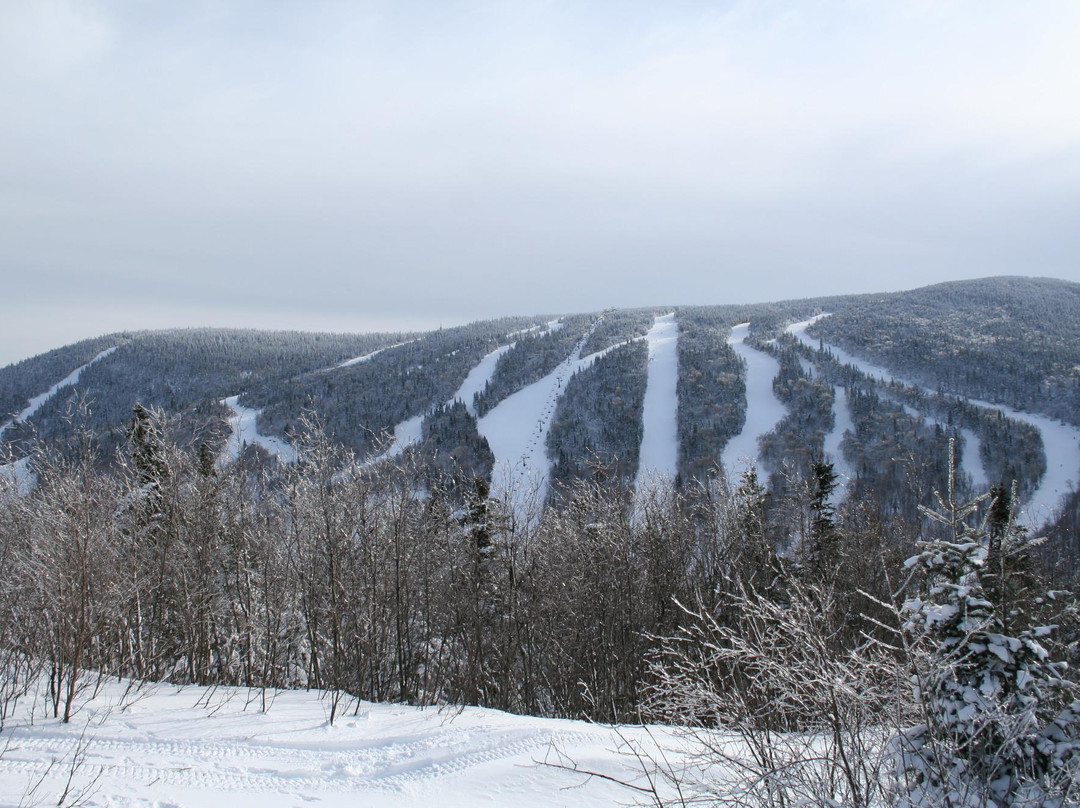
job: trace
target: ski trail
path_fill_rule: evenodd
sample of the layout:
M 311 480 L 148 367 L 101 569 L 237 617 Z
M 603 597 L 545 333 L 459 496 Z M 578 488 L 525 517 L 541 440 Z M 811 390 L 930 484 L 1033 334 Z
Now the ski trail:
M 88 362 L 73 371 L 63 379 L 55 384 L 46 391 L 31 399 L 27 407 L 11 419 L 0 426 L 0 438 L 8 428 L 17 423 L 22 423 L 32 416 L 50 399 L 65 387 L 76 385 L 83 371 L 115 352 L 119 346 L 114 346 L 100 352 Z
M 234 414 L 228 419 L 231 433 L 217 462 L 220 467 L 228 462 L 237 460 L 244 446 L 248 444 L 256 444 L 261 446 L 284 463 L 294 463 L 297 459 L 296 449 L 283 438 L 261 434 L 258 430 L 257 418 L 261 410 L 246 407 L 238 403 L 239 396 L 235 395 L 221 400 L 220 403 L 230 408 Z
M 516 343 L 512 342 L 505 345 L 500 346 L 485 356 L 480 361 L 470 372 L 451 400 L 459 400 L 463 402 L 470 414 L 475 417 L 474 396 L 484 390 L 494 373 L 499 359 L 506 353 L 513 348 Z
M 679 329 L 674 313 L 656 317 L 645 338 L 648 344 L 648 365 L 642 417 L 643 429 L 635 487 L 636 494 L 639 498 L 645 486 L 659 481 L 674 482 L 678 466 L 677 393 L 678 369 L 677 344 Z
M 837 501 L 842 501 L 846 496 L 850 484 L 856 476 L 855 470 L 844 456 L 842 449 L 842 443 L 845 432 L 849 431 L 854 434 L 855 428 L 850 412 L 846 392 L 843 387 L 834 387 L 834 427 L 824 438 L 823 450 L 826 460 L 832 462 L 840 484 L 837 491 Z
M 496 458 L 492 476 L 493 494 L 509 499 L 519 514 L 526 517 L 533 507 L 543 503 L 547 495 L 550 467 L 546 449 L 547 438 L 558 401 L 565 389 L 566 383 L 575 371 L 586 368 L 610 350 L 601 351 L 582 358 L 581 352 L 602 318 L 596 321 L 574 346 L 569 356 L 546 376 L 509 396 L 478 420 L 478 430 L 487 441 Z
M 382 347 L 366 354 L 346 360 L 325 370 L 333 370 L 348 367 L 367 362 L 382 352 L 417 342 L 421 338 L 413 339 Z
M 480 360 L 468 374 L 460 387 L 445 404 L 451 404 L 457 400 L 462 401 L 471 415 L 476 416 L 474 404 L 474 395 L 484 390 L 496 370 L 499 359 L 516 345 L 516 341 L 498 347 Z M 418 443 L 422 440 L 422 424 L 428 413 L 422 413 L 411 417 L 395 426 L 393 439 L 387 449 L 364 463 L 365 466 L 370 466 L 399 455 L 411 444 Z M 537 332 L 539 336 L 561 329 L 565 324 L 558 320 L 553 320 L 544 324 L 510 333 L 507 337 Z
M 1020 510 L 1031 524 L 1039 524 L 1052 518 L 1059 508 L 1063 497 L 1074 489 L 1080 473 L 1080 429 L 1043 415 L 1020 411 L 1011 407 L 977 399 L 965 399 L 968 403 L 978 407 L 1001 411 L 1008 417 L 1027 423 L 1040 431 L 1047 463 L 1046 473 L 1029 499 Z M 888 370 L 869 361 L 861 359 L 831 344 L 824 344 L 840 364 L 851 364 L 862 373 L 887 383 L 893 381 L 933 394 L 930 390 L 894 375 Z M 823 314 L 806 321 L 789 326 L 789 331 L 805 344 L 816 349 L 818 341 L 805 334 L 806 328 L 829 314 Z M 967 462 L 971 454 L 978 461 L 978 438 L 969 430 L 965 430 L 965 449 L 962 463 Z M 987 481 L 984 468 L 978 476 L 972 469 L 982 469 L 981 461 L 967 467 L 973 479 Z
M 972 485 L 976 488 L 988 487 L 989 481 L 980 456 L 980 439 L 973 430 L 960 427 L 959 431 L 963 438 L 963 446 L 959 466 L 970 476 Z M 810 336 L 806 334 L 806 329 L 826 315 L 822 314 L 801 322 L 789 325 L 786 330 L 803 344 L 815 349 L 818 347 Z M 904 410 L 911 417 L 947 428 L 947 424 L 929 415 L 924 414 L 909 405 L 900 403 Z M 836 402 L 840 401 L 842 395 L 846 403 L 846 394 L 842 387 L 835 387 Z M 854 427 L 848 415 L 846 428 L 854 432 Z M 838 419 L 836 429 L 839 429 L 839 410 L 837 410 Z
M 731 481 L 736 481 L 743 471 L 753 464 L 762 483 L 767 480 L 767 473 L 759 458 L 759 437 L 770 431 L 787 413 L 787 409 L 774 394 L 772 383 L 779 370 L 779 363 L 770 355 L 744 344 L 749 332 L 749 322 L 733 326 L 729 341 L 736 353 L 746 362 L 746 395 L 747 407 L 746 418 L 742 431 L 728 442 L 722 453 L 722 464 Z

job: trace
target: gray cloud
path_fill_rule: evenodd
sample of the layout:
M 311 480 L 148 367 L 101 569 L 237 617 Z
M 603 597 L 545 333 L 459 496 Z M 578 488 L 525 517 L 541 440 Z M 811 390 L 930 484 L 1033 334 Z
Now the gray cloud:
M 0 266 L 8 310 L 0 364 L 77 338 L 120 328 L 196 324 L 345 328 L 426 326 L 504 314 L 682 302 L 720 302 L 903 288 L 941 280 L 1004 273 L 1050 275 L 1080 281 L 1080 106 L 1080 7 L 1066 0 L 1036 6 L 967 0 L 946 4 L 781 3 L 575 4 L 550 3 L 228 3 L 0 2 Z

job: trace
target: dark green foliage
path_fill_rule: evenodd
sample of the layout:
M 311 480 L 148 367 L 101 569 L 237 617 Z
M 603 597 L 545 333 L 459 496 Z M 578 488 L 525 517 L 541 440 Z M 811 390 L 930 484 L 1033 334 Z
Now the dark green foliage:
M 588 368 L 571 377 L 557 407 L 547 441 L 547 454 L 554 462 L 551 478 L 555 494 L 575 480 L 595 480 L 606 485 L 632 485 L 637 472 L 642 430 L 642 414 L 647 375 L 648 350 L 645 342 L 640 341 L 618 347 L 597 360 Z
M 938 426 L 928 426 L 923 422 L 906 414 L 901 406 L 882 398 L 872 391 L 853 386 L 846 391 L 855 431 L 854 435 L 849 434 L 844 442 L 844 453 L 856 470 L 855 498 L 875 497 L 882 514 L 898 513 L 911 520 L 917 518 L 918 506 L 927 500 L 929 491 L 942 489 L 946 482 L 944 470 L 948 468 L 949 439 L 960 440 L 958 435 L 950 435 Z
M 61 348 L 0 368 L 0 424 L 4 423 L 10 415 L 16 414 L 26 408 L 30 399 L 42 393 L 76 369 L 84 365 L 101 352 L 130 338 L 131 334 L 113 334 L 83 341 Z
M 76 392 L 89 402 L 88 424 L 100 437 L 107 457 L 124 441 L 125 426 L 136 402 L 171 413 L 185 412 L 197 416 L 188 420 L 188 439 L 195 439 L 195 430 L 227 413 L 218 400 L 258 385 L 274 386 L 299 373 L 325 367 L 400 340 L 401 334 L 354 335 L 214 329 L 194 329 L 132 333 L 113 354 L 83 371 Z M 73 392 L 63 391 L 45 403 L 31 420 L 41 440 L 61 439 L 71 431 L 64 418 Z
M 778 399 L 785 404 L 789 412 L 772 430 L 760 439 L 761 456 L 766 466 L 775 474 L 785 475 L 794 480 L 813 479 L 812 465 L 823 456 L 824 437 L 834 425 L 834 394 L 832 385 L 812 377 L 803 369 L 796 351 L 788 343 L 784 348 L 772 349 L 779 361 L 780 369 L 773 383 L 773 389 Z M 778 485 L 781 481 L 774 480 L 773 485 Z

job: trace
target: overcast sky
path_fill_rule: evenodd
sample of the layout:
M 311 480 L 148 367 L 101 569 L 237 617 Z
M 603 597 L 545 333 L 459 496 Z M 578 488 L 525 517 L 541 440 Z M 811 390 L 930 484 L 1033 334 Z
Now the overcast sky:
M 439 326 L 502 314 L 580 311 L 612 306 L 734 302 L 908 288 L 938 281 L 1001 274 L 1046 275 L 1080 282 L 1080 4 L 1074 0 L 898 2 L 607 2 L 358 2 L 0 0 L 0 365 L 88 336 L 130 328 L 206 325 L 352 330 Z

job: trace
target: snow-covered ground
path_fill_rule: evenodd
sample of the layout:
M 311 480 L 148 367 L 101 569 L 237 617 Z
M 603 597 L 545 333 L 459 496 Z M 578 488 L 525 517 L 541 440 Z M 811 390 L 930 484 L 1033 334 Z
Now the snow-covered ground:
M 1039 524 L 1053 516 L 1060 506 L 1063 496 L 1074 489 L 1080 476 L 1080 429 L 1043 415 L 1025 412 L 1006 406 L 976 399 L 968 399 L 969 403 L 979 407 L 1001 410 L 1006 416 L 1029 424 L 1040 430 L 1047 461 L 1047 471 L 1039 485 L 1021 511 L 1030 524 Z M 893 374 L 885 368 L 855 356 L 834 345 L 825 345 L 841 364 L 850 364 L 866 375 L 880 379 L 886 383 L 894 381 L 931 392 L 920 386 Z M 978 455 L 978 440 L 974 433 L 964 430 L 965 450 L 961 462 L 977 485 L 987 483 L 987 478 Z M 805 334 L 807 327 L 828 314 L 822 314 L 812 319 L 789 327 L 791 333 L 806 344 L 816 348 L 820 341 Z
M 678 453 L 677 412 L 677 392 L 678 370 L 677 343 L 679 328 L 674 313 L 656 317 L 646 336 L 648 347 L 648 364 L 647 383 L 643 406 L 643 433 L 639 456 L 639 465 L 635 488 L 640 495 L 644 486 L 657 481 L 674 482 L 677 473 Z
M 294 691 L 269 694 L 270 708 L 261 713 L 259 691 L 157 685 L 125 694 L 124 683 L 108 682 L 99 696 L 80 710 L 68 726 L 39 715 L 33 725 L 14 726 L 9 720 L 0 742 L 0 805 L 20 805 L 34 784 L 42 780 L 30 804 L 57 804 L 81 745 L 85 754 L 73 772 L 69 803 L 87 787 L 83 805 L 123 808 L 195 808 L 227 805 L 233 808 L 272 808 L 313 804 L 349 808 L 469 808 L 481 806 L 613 808 L 633 803 L 639 795 L 614 782 L 571 773 L 544 763 L 576 763 L 582 768 L 641 783 L 642 779 L 632 756 L 617 751 L 626 740 L 653 749 L 654 739 L 670 739 L 670 730 L 626 728 L 619 731 L 586 722 L 522 717 L 479 708 L 437 709 L 360 702 L 329 725 L 327 701 L 317 692 Z
M 546 499 L 550 468 L 546 450 L 547 438 L 558 402 L 570 377 L 576 372 L 587 367 L 608 351 L 601 351 L 583 358 L 580 353 L 601 320 L 597 321 L 576 344 L 568 357 L 546 376 L 509 396 L 478 420 L 478 430 L 487 441 L 496 458 L 492 478 L 493 494 L 500 497 L 508 496 L 520 514 L 524 515 Z
M 239 396 L 231 396 L 219 402 L 233 410 L 233 414 L 229 419 L 231 434 L 218 460 L 219 464 L 236 460 L 245 445 L 252 444 L 260 445 L 284 463 L 294 463 L 298 456 L 293 446 L 280 437 L 263 435 L 258 431 L 257 420 L 260 410 L 246 407 L 238 403 Z
M 114 346 L 99 353 L 88 362 L 73 371 L 63 379 L 56 383 L 47 390 L 31 399 L 27 407 L 11 419 L 0 425 L 0 438 L 9 427 L 17 423 L 23 422 L 34 415 L 45 403 L 65 387 L 75 385 L 84 371 L 91 366 L 112 354 L 119 346 Z
M 722 463 L 731 481 L 737 482 L 742 473 L 753 463 L 763 484 L 769 475 L 759 459 L 759 438 L 771 430 L 787 413 L 787 409 L 774 393 L 772 383 L 779 370 L 779 363 L 770 355 L 744 344 L 749 332 L 749 322 L 733 326 L 729 342 L 735 351 L 746 363 L 746 392 L 747 408 L 746 419 L 742 431 L 728 442 L 722 454 Z

